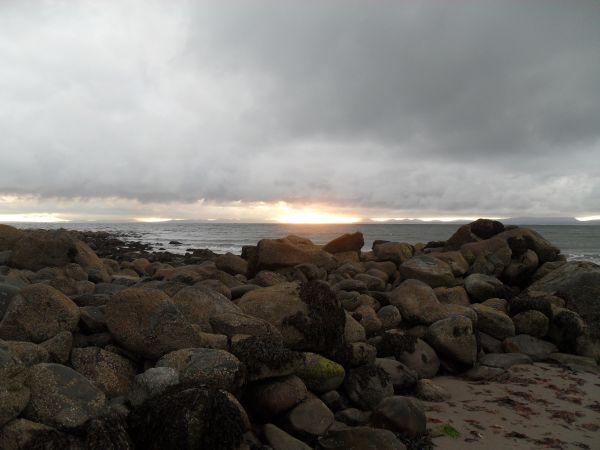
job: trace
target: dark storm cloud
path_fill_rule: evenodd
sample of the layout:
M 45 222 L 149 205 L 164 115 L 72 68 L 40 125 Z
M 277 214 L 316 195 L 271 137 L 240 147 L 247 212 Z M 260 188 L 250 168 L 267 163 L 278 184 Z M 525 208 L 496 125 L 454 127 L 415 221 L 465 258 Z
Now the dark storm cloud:
M 325 2 L 242 1 L 238 2 L 45 2 L 1 2 L 0 13 L 0 192 L 65 198 L 120 197 L 150 202 L 189 201 L 272 201 L 321 202 L 415 212 L 515 214 L 580 214 L 600 210 L 600 3 L 594 0 L 567 2 L 541 1 L 377 2 L 334 0 Z

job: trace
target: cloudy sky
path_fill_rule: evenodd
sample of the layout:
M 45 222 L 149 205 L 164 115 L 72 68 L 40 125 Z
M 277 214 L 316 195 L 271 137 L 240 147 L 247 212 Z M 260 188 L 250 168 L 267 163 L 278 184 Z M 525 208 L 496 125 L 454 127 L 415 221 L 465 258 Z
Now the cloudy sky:
M 174 1 L 142 0 L 86 1 L 1 0 L 0 11 L 0 219 L 50 217 L 76 220 L 156 217 L 271 220 L 313 214 L 330 214 L 342 218 L 517 216 L 600 216 L 600 4 L 597 0 L 419 1 Z

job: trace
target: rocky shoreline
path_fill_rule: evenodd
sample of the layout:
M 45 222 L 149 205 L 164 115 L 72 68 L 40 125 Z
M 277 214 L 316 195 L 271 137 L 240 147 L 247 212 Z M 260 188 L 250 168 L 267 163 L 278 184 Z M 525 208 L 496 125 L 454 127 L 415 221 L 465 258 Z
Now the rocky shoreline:
M 184 255 L 150 251 L 150 247 L 98 232 L 20 230 L 0 224 L 0 448 L 8 450 L 41 449 L 255 449 L 294 450 L 311 449 L 364 449 L 489 448 L 589 448 L 600 440 L 600 408 L 598 366 L 600 359 L 600 266 L 583 262 L 566 262 L 558 249 L 533 230 L 484 219 L 460 227 L 447 241 L 418 244 L 378 241 L 367 252 L 361 232 L 341 236 L 321 247 L 300 236 L 263 240 L 235 255 L 192 249 Z M 544 413 L 544 426 L 553 428 L 550 435 L 536 434 L 535 427 Z M 552 408 L 552 392 L 563 404 Z M 518 420 L 533 423 L 530 433 Z

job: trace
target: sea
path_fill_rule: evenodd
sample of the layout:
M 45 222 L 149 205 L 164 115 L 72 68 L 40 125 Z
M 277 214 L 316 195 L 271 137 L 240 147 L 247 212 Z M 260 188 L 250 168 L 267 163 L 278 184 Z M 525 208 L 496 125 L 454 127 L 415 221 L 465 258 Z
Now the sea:
M 171 222 L 145 223 L 132 222 L 122 223 L 102 223 L 96 222 L 74 223 L 30 223 L 10 224 L 20 228 L 69 229 L 81 231 L 105 231 L 119 235 L 123 240 L 140 241 L 151 245 L 154 250 L 166 250 L 176 253 L 184 253 L 189 249 L 200 249 L 207 248 L 217 253 L 231 252 L 238 255 L 243 245 L 255 245 L 260 239 L 284 237 L 293 234 L 308 238 L 316 244 L 323 244 L 343 234 L 361 231 L 365 239 L 365 249 L 370 249 L 374 240 L 385 240 L 411 243 L 447 240 L 461 224 L 350 224 L 310 224 L 204 223 L 170 221 Z M 590 261 L 600 264 L 600 225 L 526 225 L 538 232 L 557 247 L 570 260 Z

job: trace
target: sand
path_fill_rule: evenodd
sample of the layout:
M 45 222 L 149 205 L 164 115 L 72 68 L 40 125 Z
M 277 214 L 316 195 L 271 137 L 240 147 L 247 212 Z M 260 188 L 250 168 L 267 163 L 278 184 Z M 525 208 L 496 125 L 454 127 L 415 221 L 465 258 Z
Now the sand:
M 542 448 L 567 449 L 600 449 L 600 373 L 597 368 L 570 368 L 559 364 L 537 363 L 531 365 L 513 366 L 503 378 L 495 381 L 468 381 L 454 377 L 436 377 L 434 381 L 445 388 L 453 395 L 449 402 L 439 403 L 425 402 L 428 419 L 428 427 L 441 436 L 433 439 L 437 449 L 538 449 Z M 444 425 L 450 425 L 461 434 L 457 437 L 448 437 L 452 432 L 446 426 L 446 434 L 441 431 Z

